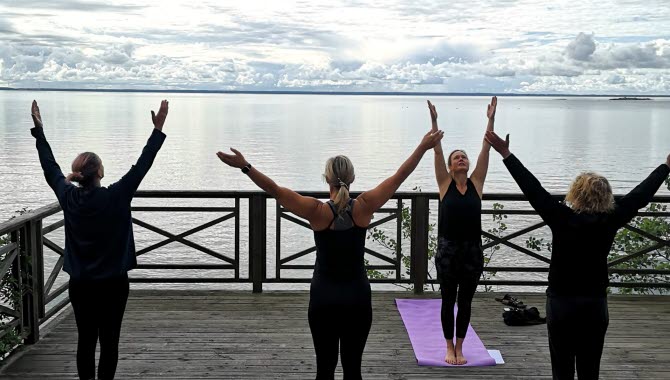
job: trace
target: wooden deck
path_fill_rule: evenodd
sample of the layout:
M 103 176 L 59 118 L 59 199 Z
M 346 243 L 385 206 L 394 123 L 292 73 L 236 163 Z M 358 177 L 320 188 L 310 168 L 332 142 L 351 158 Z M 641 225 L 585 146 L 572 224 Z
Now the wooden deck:
M 267 292 L 263 294 L 220 291 L 166 291 L 132 290 L 123 326 L 117 379 L 313 379 L 315 375 L 315 359 L 307 319 L 308 294 L 304 292 Z M 507 364 L 485 368 L 434 368 L 417 366 L 407 334 L 394 303 L 395 297 L 412 298 L 412 293 L 373 292 L 374 321 L 364 357 L 363 369 L 365 379 L 550 379 L 550 369 L 546 326 L 510 327 L 504 325 L 501 317 L 502 305 L 493 300 L 493 295 L 478 293 L 474 302 L 472 324 L 488 348 L 501 350 Z M 601 368 L 601 379 L 670 379 L 670 297 L 652 296 L 612 296 L 610 300 L 610 323 Z M 71 310 L 60 321 L 53 325 L 38 344 L 26 348 L 8 360 L 0 370 L 0 379 L 76 379 L 76 328 Z M 521 295 L 527 304 L 538 307 L 544 316 L 544 295 Z M 336 378 L 342 378 L 340 366 Z

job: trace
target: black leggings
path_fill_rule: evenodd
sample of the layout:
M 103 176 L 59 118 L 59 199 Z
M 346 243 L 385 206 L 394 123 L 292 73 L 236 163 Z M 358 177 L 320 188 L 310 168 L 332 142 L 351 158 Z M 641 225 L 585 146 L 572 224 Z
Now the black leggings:
M 329 306 L 316 306 L 310 305 L 308 315 L 309 324 L 313 339 L 317 362 L 317 380 L 328 380 L 333 379 L 338 360 L 338 345 L 341 352 L 343 375 L 345 380 L 362 380 L 361 369 L 362 357 L 372 322 L 372 312 L 371 305 L 367 305 Z
M 456 319 L 456 338 L 465 338 L 471 315 L 471 305 L 483 268 L 484 262 L 481 239 L 460 241 L 455 241 L 440 237 L 438 241 L 438 250 L 435 258 L 437 274 L 440 282 L 442 299 L 441 316 L 444 337 L 448 340 L 453 340 L 454 334 L 454 304 L 458 301 L 458 313 Z
M 546 305 L 548 330 L 553 379 L 558 380 L 574 380 L 575 364 L 579 380 L 586 380 L 599 379 L 599 368 L 605 337 L 609 322 L 608 308 L 606 297 L 558 296 L 548 296 Z
M 442 297 L 441 314 L 441 318 L 444 337 L 448 340 L 453 340 L 454 334 L 454 304 L 458 301 L 458 310 L 456 320 L 456 338 L 465 338 L 471 316 L 472 302 L 473 297 L 476 290 L 479 278 L 458 279 L 446 278 L 441 280 L 441 293 Z
M 80 379 L 95 379 L 95 352 L 98 339 L 100 340 L 100 357 L 98 369 L 98 380 L 114 379 L 118 360 L 118 348 L 122 321 L 129 292 L 129 285 L 127 277 L 115 279 L 98 281 L 76 281 L 70 280 L 69 295 L 74 311 L 78 332 L 77 359 L 77 368 Z

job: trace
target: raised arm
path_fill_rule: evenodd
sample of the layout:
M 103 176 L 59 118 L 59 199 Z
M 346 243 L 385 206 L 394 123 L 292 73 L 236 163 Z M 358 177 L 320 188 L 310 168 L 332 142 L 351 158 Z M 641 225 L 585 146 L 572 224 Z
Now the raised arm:
M 482 197 L 484 184 L 487 175 L 489 163 L 489 154 L 491 146 L 486 139 L 483 139 L 483 144 L 475 168 L 472 173 L 471 178 L 472 181 L 475 186 L 480 197 Z M 488 132 L 494 130 L 494 126 L 497 103 L 497 97 L 494 96 L 487 108 L 487 115 L 488 121 L 486 131 Z
M 314 230 L 318 230 L 328 227 L 323 225 L 323 221 L 332 219 L 332 213 L 328 207 L 324 207 L 325 204 L 316 198 L 303 196 L 292 190 L 278 185 L 270 178 L 251 165 L 240 152 L 235 149 L 230 148 L 233 154 L 227 154 L 220 151 L 216 154 L 220 160 L 231 167 L 242 169 L 257 186 L 274 198 L 287 210 L 309 221 L 310 224 Z
M 367 191 L 361 194 L 356 198 L 357 206 L 354 210 L 354 218 L 358 220 L 357 224 L 364 226 L 368 225 L 374 213 L 386 203 L 404 181 L 414 170 L 427 150 L 432 149 L 443 138 L 443 131 L 431 131 L 425 135 L 420 143 L 410 156 L 400 167 L 394 175 L 388 178 L 372 190 Z
M 35 126 L 31 130 L 31 134 L 36 140 L 36 146 L 41 166 L 43 170 L 45 178 L 48 184 L 52 189 L 60 201 L 66 190 L 69 186 L 73 186 L 67 181 L 55 159 L 49 144 L 46 139 L 43 129 L 43 124 L 39 108 L 37 102 L 33 101 L 31 109 L 31 115 Z
M 660 165 L 642 182 L 626 195 L 616 201 L 615 214 L 615 220 L 621 227 L 627 223 L 637 214 L 638 210 L 644 207 L 651 201 L 653 197 L 670 173 L 670 155 L 666 158 L 666 163 Z
M 486 138 L 495 150 L 501 154 L 504 163 L 533 208 L 537 211 L 544 221 L 551 225 L 564 219 L 572 212 L 570 208 L 558 201 L 548 192 L 543 188 L 541 184 L 531 172 L 525 168 L 521 162 L 509 151 L 509 133 L 504 141 L 492 131 L 487 131 Z
M 452 178 L 448 170 L 448 168 L 445 162 L 444 153 L 442 147 L 441 141 L 438 142 L 433 149 L 434 153 L 434 162 L 435 174 L 441 199 L 443 198 L 447 191 L 451 182 Z M 430 113 L 432 126 L 431 131 L 434 132 L 438 131 L 437 119 L 438 115 L 435 106 L 429 101 L 427 101 Z
M 154 127 L 153 131 L 135 165 L 116 183 L 110 186 L 109 189 L 115 191 L 119 191 L 124 197 L 132 199 L 141 182 L 148 172 L 152 165 L 156 156 L 162 145 L 166 137 L 162 130 L 164 124 L 167 116 L 169 103 L 167 100 L 162 100 L 158 114 L 151 111 L 152 120 Z

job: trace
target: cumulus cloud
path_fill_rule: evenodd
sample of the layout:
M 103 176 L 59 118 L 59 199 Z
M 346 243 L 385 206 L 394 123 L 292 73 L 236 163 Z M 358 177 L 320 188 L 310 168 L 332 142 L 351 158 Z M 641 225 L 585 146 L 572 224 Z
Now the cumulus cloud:
M 0 19 L 0 79 L 21 87 L 51 86 L 60 87 L 149 88 L 251 90 L 296 89 L 305 90 L 498 92 L 669 93 L 670 43 L 660 32 L 670 18 L 670 8 L 634 1 L 623 3 L 608 15 L 597 2 L 583 2 L 578 13 L 565 4 L 530 9 L 521 2 L 500 2 L 492 0 L 455 1 L 447 7 L 433 2 L 406 3 L 398 0 L 383 4 L 358 1 L 314 1 L 291 8 L 281 4 L 248 0 L 223 4 L 211 0 L 192 3 L 177 1 L 162 4 L 159 23 L 152 12 L 143 13 L 143 4 L 129 0 L 96 1 L 90 0 L 65 0 L 57 2 L 42 0 L 0 1 L 0 14 L 13 16 Z M 585 25 L 595 34 L 572 29 Z M 85 18 L 75 11 L 88 11 Z
M 571 58 L 580 61 L 588 61 L 596 50 L 596 45 L 592 35 L 580 32 L 574 40 L 569 43 L 566 49 L 566 54 Z

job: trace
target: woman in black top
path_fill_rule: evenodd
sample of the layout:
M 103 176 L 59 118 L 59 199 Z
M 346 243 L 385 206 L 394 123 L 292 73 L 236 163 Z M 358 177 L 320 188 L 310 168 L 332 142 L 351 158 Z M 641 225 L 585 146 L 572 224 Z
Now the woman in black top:
M 317 359 L 317 379 L 333 379 L 338 359 L 338 346 L 341 353 L 344 380 L 361 379 L 361 360 L 372 320 L 370 287 L 364 265 L 364 250 L 367 228 L 375 211 L 385 204 L 411 172 L 415 169 L 425 152 L 433 147 L 442 137 L 442 131 L 431 131 L 426 134 L 414 152 L 393 175 L 371 190 L 362 193 L 355 199 L 349 198 L 349 188 L 354 179 L 354 170 L 351 161 L 346 156 L 336 156 L 327 161 L 324 176 L 329 185 L 331 201 L 324 203 L 315 198 L 303 196 L 287 188 L 281 187 L 248 163 L 241 153 L 231 148 L 233 154 L 217 153 L 218 157 L 229 166 L 239 168 L 250 177 L 253 182 L 273 197 L 287 210 L 307 220 L 313 230 L 317 248 L 315 268 L 311 284 L 308 317 Z
M 670 173 L 670 156 L 630 193 L 615 201 L 609 183 L 605 178 L 594 173 L 582 173 L 573 182 L 566 197 L 567 205 L 552 197 L 509 150 L 509 134 L 504 141 L 493 132 L 487 132 L 486 139 L 502 155 L 504 163 L 532 206 L 552 230 L 553 242 L 547 292 L 547 319 L 553 379 L 574 379 L 575 363 L 579 380 L 598 378 L 600 360 L 609 320 L 607 306 L 608 266 L 607 259 L 617 231 L 631 220 L 641 208 L 645 207 Z
M 98 338 L 101 346 L 98 370 L 98 379 L 114 379 L 118 360 L 118 346 L 121 326 L 129 289 L 127 272 L 136 266 L 136 260 L 130 206 L 134 193 L 149 170 L 165 138 L 162 129 L 168 110 L 168 102 L 164 100 L 157 115 L 152 111 L 154 130 L 136 164 L 117 182 L 106 188 L 99 183 L 104 176 L 104 168 L 99 157 L 91 152 L 82 153 L 72 163 L 72 174 L 65 177 L 55 159 L 44 134 L 40 112 L 36 101 L 32 105 L 32 116 L 34 123 L 31 133 L 35 138 L 40 162 L 47 182 L 56 195 L 64 215 L 65 240 L 64 269 L 70 276 L 69 295 L 74 311 L 78 330 L 77 367 L 80 379 L 95 379 L 95 352 Z M 70 182 L 78 182 L 78 187 Z
M 434 149 L 434 162 L 440 197 L 440 209 L 438 227 L 438 248 L 436 256 L 436 268 L 442 297 L 441 317 L 443 332 L 447 345 L 446 363 L 460 365 L 468 363 L 463 354 L 462 346 L 470 320 L 472 299 L 482 272 L 484 262 L 481 239 L 481 199 L 488 168 L 490 144 L 485 139 L 478 158 L 476 167 L 468 179 L 469 161 L 467 154 L 462 150 L 454 150 L 449 156 L 446 165 L 441 143 L 437 144 Z M 488 124 L 487 131 L 492 131 L 494 126 L 497 98 L 493 97 L 487 109 Z M 437 113 L 435 107 L 428 101 L 433 130 L 437 130 Z M 454 306 L 458 301 L 458 312 L 455 325 L 456 341 L 454 346 Z

